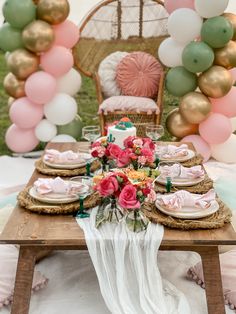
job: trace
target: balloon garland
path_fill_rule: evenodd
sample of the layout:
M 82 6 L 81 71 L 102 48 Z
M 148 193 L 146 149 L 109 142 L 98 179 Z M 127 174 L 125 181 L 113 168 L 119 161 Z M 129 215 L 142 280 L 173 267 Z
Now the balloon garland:
M 232 146 L 236 147 L 236 135 L 231 133 L 235 130 L 236 108 L 236 87 L 234 86 L 236 79 L 236 30 L 236 15 L 224 12 L 227 7 L 229 0 L 220 0 L 212 2 L 212 0 L 165 0 L 165 7 L 169 14 L 168 23 L 168 30 L 170 37 L 164 40 L 161 44 L 158 51 L 159 59 L 165 66 L 170 68 L 166 76 L 166 88 L 172 95 L 181 97 L 179 107 L 171 111 L 167 117 L 166 126 L 170 134 L 180 139 L 193 142 L 206 161 L 212 156 L 221 162 L 236 162 L 235 150 Z
M 31 151 L 38 145 L 39 141 L 45 142 L 52 141 L 73 141 L 81 135 L 82 122 L 77 113 L 77 105 L 74 97 L 81 87 L 81 75 L 73 68 L 74 62 L 71 50 L 79 39 L 79 29 L 75 24 L 67 19 L 70 9 L 68 0 L 6 0 L 3 6 L 3 14 L 6 22 L 0 29 L 0 48 L 6 52 L 6 60 L 9 71 L 4 80 L 3 85 L 6 92 L 10 97 L 8 102 L 10 119 L 13 123 L 6 132 L 5 140 L 8 147 L 14 152 L 23 153 Z

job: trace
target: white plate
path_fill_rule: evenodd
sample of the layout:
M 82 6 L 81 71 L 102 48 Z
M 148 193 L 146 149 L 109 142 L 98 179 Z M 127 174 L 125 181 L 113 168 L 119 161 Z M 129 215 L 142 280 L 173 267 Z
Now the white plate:
M 211 215 L 218 211 L 219 207 L 218 201 L 214 200 L 212 201 L 211 202 L 209 208 L 204 209 L 195 207 L 182 207 L 182 209 L 178 211 L 176 210 L 169 210 L 159 205 L 158 201 L 156 201 L 155 205 L 160 211 L 169 216 L 185 219 L 198 219 L 206 217 Z
M 198 178 L 192 179 L 188 178 L 190 179 L 173 178 L 171 180 L 172 185 L 175 186 L 187 187 L 188 186 L 193 186 L 201 182 L 205 179 L 205 175 L 203 176 Z M 166 185 L 166 178 L 159 176 L 158 178 L 157 176 L 156 182 L 157 182 L 163 185 Z
M 44 203 L 53 204 L 64 204 L 74 202 L 78 200 L 80 196 L 76 195 L 68 196 L 68 195 L 52 193 L 49 193 L 45 195 L 40 195 L 42 194 L 37 193 L 36 188 L 33 186 L 29 191 L 29 195 L 35 199 L 40 201 Z
M 187 152 L 188 150 L 188 154 L 185 156 L 180 157 L 176 157 L 164 158 L 160 156 L 160 161 L 175 162 L 181 162 L 186 161 L 194 157 L 195 156 L 195 152 L 192 150 L 188 149 Z
M 44 160 L 44 164 L 52 168 L 59 169 L 73 169 L 82 167 L 86 166 L 87 162 L 91 162 L 93 159 L 93 157 L 88 153 L 80 153 L 81 158 L 87 159 L 86 160 L 86 162 L 78 163 L 53 163 Z

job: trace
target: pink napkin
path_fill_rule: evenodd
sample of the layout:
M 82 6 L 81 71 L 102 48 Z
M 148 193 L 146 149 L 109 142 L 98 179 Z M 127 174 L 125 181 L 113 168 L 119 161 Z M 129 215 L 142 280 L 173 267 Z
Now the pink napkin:
M 44 160 L 49 162 L 52 163 L 81 163 L 86 162 L 86 158 L 85 158 L 84 154 L 78 153 L 76 153 L 70 150 L 62 152 L 52 149 L 50 149 L 45 151 Z
M 188 146 L 185 144 L 183 144 L 178 147 L 174 145 L 170 145 L 164 146 L 161 147 L 160 150 L 161 157 L 166 158 L 179 157 L 183 157 L 188 155 Z M 162 153 L 161 151 L 162 149 Z
M 39 178 L 38 180 L 34 182 L 34 186 L 36 189 L 37 193 L 43 195 L 51 193 L 67 195 L 70 195 L 78 193 L 83 193 L 88 192 L 89 188 L 89 187 L 81 183 L 77 182 L 64 181 L 64 180 L 59 177 L 57 177 L 54 179 L 50 178 L 50 179 Z
M 171 166 L 166 165 L 161 167 L 160 168 L 161 176 L 164 177 L 169 177 L 173 178 L 178 177 L 182 179 L 195 179 L 204 176 L 204 171 L 202 166 L 201 165 L 195 166 L 188 168 L 183 166 L 179 164 L 174 164 Z
M 198 196 L 196 196 L 189 192 L 184 190 L 181 190 L 169 195 L 162 195 L 157 197 L 157 200 L 158 204 L 170 210 L 179 210 L 184 206 L 195 207 L 204 208 L 208 208 L 210 204 L 211 201 L 215 200 L 216 195 L 214 189 L 211 189 L 205 194 Z

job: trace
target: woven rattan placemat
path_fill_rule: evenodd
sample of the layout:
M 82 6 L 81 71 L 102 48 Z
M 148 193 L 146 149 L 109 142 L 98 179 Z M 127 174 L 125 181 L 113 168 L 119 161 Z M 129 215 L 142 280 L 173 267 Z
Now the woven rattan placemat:
M 196 154 L 195 156 L 190 159 L 186 161 L 180 162 L 181 164 L 182 165 L 186 167 L 190 167 L 198 165 L 202 165 L 203 161 L 203 157 L 199 154 Z
M 80 207 L 79 201 L 71 202 L 73 203 L 63 204 L 47 204 L 39 201 L 31 197 L 28 192 L 31 187 L 27 187 L 22 191 L 18 194 L 18 199 L 19 205 L 30 211 L 40 214 L 60 215 L 61 214 L 71 214 L 78 211 Z M 84 207 L 87 209 L 92 208 L 99 204 L 100 200 L 99 194 L 95 192 L 84 200 Z
M 180 190 L 185 190 L 191 193 L 202 194 L 206 193 L 211 189 L 213 188 L 213 181 L 206 175 L 204 180 L 201 182 L 193 186 L 175 187 L 177 186 L 172 187 L 170 191 L 172 193 L 176 192 Z M 162 194 L 167 193 L 166 188 L 165 186 L 160 184 L 156 182 L 155 187 L 155 191 Z
M 86 174 L 86 166 L 80 168 L 70 169 L 58 169 L 52 168 L 44 164 L 44 163 L 41 157 L 40 159 L 35 162 L 35 167 L 37 170 L 40 173 L 52 176 L 67 176 L 67 177 L 71 176 L 75 176 L 82 175 Z M 99 169 L 101 165 L 99 161 L 97 160 L 96 160 L 92 162 L 90 170 L 93 172 Z
M 205 229 L 214 229 L 223 227 L 227 223 L 231 221 L 232 214 L 230 209 L 218 198 L 217 200 L 220 206 L 219 210 L 215 213 L 207 217 L 199 219 L 191 220 L 190 219 L 186 220 L 168 216 L 158 210 L 155 205 L 151 205 L 149 204 L 144 206 L 143 211 L 146 216 L 154 223 L 159 223 L 165 226 L 170 228 L 186 230 Z

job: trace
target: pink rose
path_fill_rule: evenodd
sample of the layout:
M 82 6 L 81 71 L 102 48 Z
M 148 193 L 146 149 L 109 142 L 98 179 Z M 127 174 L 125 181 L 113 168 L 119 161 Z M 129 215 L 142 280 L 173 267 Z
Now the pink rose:
M 155 145 L 153 141 L 149 138 L 143 138 L 143 144 L 144 142 L 143 147 L 144 148 L 149 149 L 153 151 L 155 150 Z
M 133 140 L 133 144 L 139 147 L 143 147 L 143 140 L 140 138 L 135 139 Z
M 105 147 L 101 146 L 97 147 L 92 148 L 91 153 L 91 154 L 93 157 L 97 157 L 101 158 L 105 155 L 106 149 Z
M 92 144 L 92 148 L 98 147 L 102 146 L 101 145 L 100 141 L 96 141 Z
M 134 136 L 130 136 L 126 138 L 123 143 L 124 143 L 125 148 L 132 148 L 133 146 L 133 141 L 137 138 Z
M 138 159 L 138 163 L 142 165 L 143 166 L 146 164 L 147 160 L 145 156 L 139 156 Z
M 138 199 L 137 198 L 137 194 L 136 196 L 137 191 L 135 187 L 133 185 L 129 184 L 124 187 L 121 192 L 118 200 L 119 204 L 122 208 L 129 209 L 136 209 L 140 208 L 141 205 Z
M 132 150 L 131 149 L 127 149 L 125 150 L 120 152 L 120 153 L 117 159 L 117 166 L 120 167 L 124 167 L 128 165 L 130 163 L 131 159 L 130 157 L 132 153 Z
M 145 157 L 147 161 L 148 162 L 150 163 L 154 162 L 155 159 L 154 152 L 149 149 L 145 148 L 144 147 L 141 151 L 141 155 Z
M 105 197 L 113 194 L 118 191 L 119 187 L 118 181 L 117 180 L 115 176 L 108 176 L 101 180 L 96 189 L 100 194 L 100 195 Z
M 109 144 L 108 151 L 109 149 L 109 153 L 111 157 L 117 159 L 122 151 L 122 150 L 118 145 L 114 144 Z

